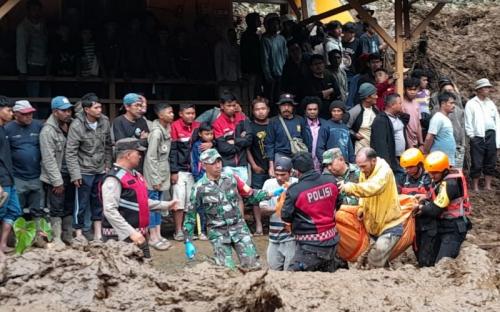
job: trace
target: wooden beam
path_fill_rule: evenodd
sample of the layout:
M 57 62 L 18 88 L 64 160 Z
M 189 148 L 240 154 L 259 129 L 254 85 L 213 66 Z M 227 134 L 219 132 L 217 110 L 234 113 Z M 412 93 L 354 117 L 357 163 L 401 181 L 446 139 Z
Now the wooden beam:
M 0 20 L 17 5 L 21 0 L 7 0 L 0 8 Z
M 411 3 L 409 3 L 409 0 L 403 0 L 403 17 L 404 33 L 406 38 L 410 38 L 411 36 L 411 30 L 410 15 Z
M 288 0 L 288 4 L 291 8 L 294 13 L 297 17 L 299 19 L 300 19 L 301 13 L 294 0 Z
M 301 0 L 302 19 L 307 19 L 309 16 L 308 6 L 307 2 L 309 1 L 305 0 Z
M 428 26 L 430 22 L 441 10 L 445 5 L 447 3 L 441 2 L 439 2 L 424 19 L 420 23 L 413 31 L 410 36 L 411 40 L 415 39 L 420 36 L 421 32 Z
M 303 24 L 308 24 L 313 23 L 322 19 L 327 18 L 334 15 L 353 9 L 353 8 L 350 4 L 346 4 L 341 6 L 317 15 L 312 16 L 309 18 L 305 19 L 300 23 Z M 378 0 L 362 0 L 358 2 L 362 5 L 368 4 L 376 1 Z
M 403 33 L 403 0 L 395 0 L 395 38 L 396 42 L 395 57 L 395 71 L 398 77 L 396 81 L 396 92 L 403 96 L 404 87 L 403 83 L 404 57 L 404 52 L 405 50 L 404 45 L 405 39 Z
M 361 3 L 357 0 L 347 0 L 350 5 L 357 11 L 363 21 L 369 24 L 390 48 L 396 51 L 396 44 L 394 40 L 377 22 L 364 8 L 363 10 Z

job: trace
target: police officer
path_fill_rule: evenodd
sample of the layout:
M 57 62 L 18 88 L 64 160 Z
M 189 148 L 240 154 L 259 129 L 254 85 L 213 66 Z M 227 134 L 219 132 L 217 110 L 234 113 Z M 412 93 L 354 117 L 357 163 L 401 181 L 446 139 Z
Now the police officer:
M 273 194 L 265 191 L 252 189 L 247 185 L 236 175 L 222 172 L 222 156 L 214 149 L 207 149 L 199 157 L 205 172 L 204 176 L 196 182 L 192 190 L 184 223 L 184 228 L 186 239 L 186 253 L 187 257 L 193 257 L 196 251 L 189 255 L 188 250 L 192 248 L 191 237 L 193 236 L 196 222 L 196 208 L 201 207 L 205 210 L 207 221 L 207 233 L 214 250 L 214 260 L 217 265 L 235 268 L 232 252 L 234 248 L 238 256 L 242 268 L 255 269 L 260 267 L 257 251 L 251 237 L 250 231 L 239 210 L 239 195 L 252 204 L 258 203 L 263 200 L 272 198 Z M 273 195 L 280 195 L 283 189 Z
M 424 242 L 422 249 L 426 249 L 425 244 L 432 244 L 436 248 L 427 248 L 433 252 L 427 255 L 420 265 L 431 266 L 438 262 L 445 257 L 457 258 L 461 245 L 465 238 L 468 231 L 471 227 L 471 223 L 468 217 L 471 211 L 471 205 L 468 197 L 467 184 L 461 170 L 455 169 L 450 169 L 448 156 L 439 150 L 431 153 L 425 158 L 424 167 L 431 177 L 435 185 L 432 189 L 432 199 L 424 201 L 416 207 L 415 214 L 420 216 L 437 218 L 437 235 L 433 241 Z
M 430 199 L 432 181 L 429 175 L 424 171 L 424 161 L 425 157 L 419 148 L 410 148 L 403 152 L 400 158 L 400 165 L 405 171 L 403 178 L 403 184 L 398 187 L 399 194 L 414 195 L 420 200 Z M 415 219 L 415 232 L 416 236 L 413 248 L 418 262 L 420 266 L 430 266 L 434 262 L 431 259 L 435 253 L 435 246 L 433 242 L 435 242 L 437 233 L 437 220 L 435 216 L 430 216 L 418 215 Z
M 333 272 L 340 266 L 336 258 L 336 247 L 339 240 L 339 236 L 336 230 L 335 215 L 336 208 L 340 203 L 338 199 L 339 191 L 336 184 L 336 179 L 331 175 L 321 175 L 314 170 L 312 154 L 306 152 L 302 152 L 295 155 L 292 160 L 293 166 L 299 176 L 299 181 L 288 188 L 284 206 L 281 213 L 283 221 L 292 224 L 292 232 L 296 240 L 296 251 L 289 270 L 294 271 L 314 271 Z

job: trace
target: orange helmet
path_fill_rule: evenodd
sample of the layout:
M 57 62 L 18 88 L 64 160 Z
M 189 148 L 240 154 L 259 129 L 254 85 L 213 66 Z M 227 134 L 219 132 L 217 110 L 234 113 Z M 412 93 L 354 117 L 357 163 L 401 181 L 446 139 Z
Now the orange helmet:
M 403 152 L 403 153 L 400 158 L 400 163 L 401 167 L 406 168 L 416 166 L 419 164 L 424 162 L 424 158 L 425 158 L 422 152 L 417 148 L 410 148 Z
M 448 156 L 444 153 L 440 151 L 436 151 L 431 153 L 425 158 L 424 165 L 424 167 L 427 172 L 443 172 L 444 170 L 449 169 L 449 161 Z

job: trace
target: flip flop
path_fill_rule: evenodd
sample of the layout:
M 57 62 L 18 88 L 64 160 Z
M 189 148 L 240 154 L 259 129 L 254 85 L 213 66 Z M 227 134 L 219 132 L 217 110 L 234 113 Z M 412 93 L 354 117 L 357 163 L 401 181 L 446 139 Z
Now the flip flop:
M 150 244 L 151 247 L 157 250 L 162 251 L 167 250 L 171 247 L 170 243 L 166 244 L 166 243 L 161 241 L 157 241 L 157 242 Z

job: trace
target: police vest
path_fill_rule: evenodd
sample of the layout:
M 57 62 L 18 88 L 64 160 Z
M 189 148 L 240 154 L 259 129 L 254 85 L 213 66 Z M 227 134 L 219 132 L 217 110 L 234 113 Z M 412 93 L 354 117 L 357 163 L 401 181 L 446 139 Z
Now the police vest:
M 452 169 L 448 175 L 443 180 L 451 180 L 456 179 L 461 185 L 463 192 L 462 197 L 452 200 L 449 204 L 440 215 L 439 218 L 444 219 L 453 219 L 471 215 L 471 204 L 469 198 L 467 185 L 466 180 L 461 169 Z M 434 189 L 432 192 L 432 199 L 435 199 L 436 195 Z
M 118 211 L 131 226 L 144 234 L 147 232 L 147 228 L 149 224 L 149 216 L 148 195 L 146 183 L 142 175 L 138 172 L 134 175 L 128 171 L 115 165 L 105 177 L 113 177 L 120 181 L 121 187 L 122 188 L 120 196 Z M 110 230 L 112 227 L 110 223 L 104 217 L 103 226 L 103 234 L 108 235 L 113 235 Z

